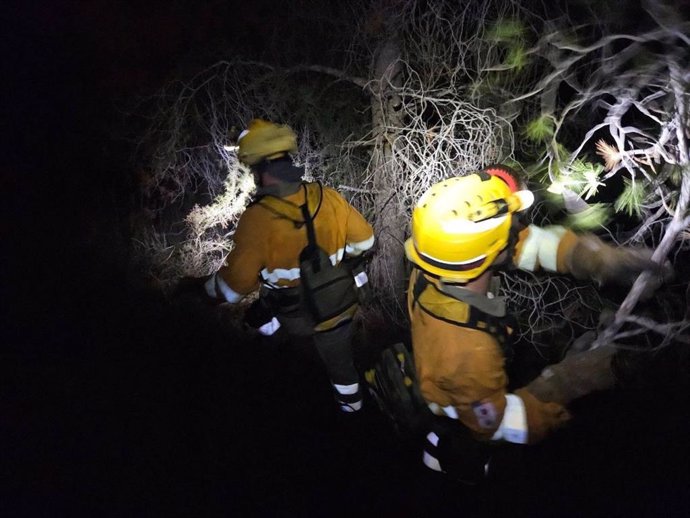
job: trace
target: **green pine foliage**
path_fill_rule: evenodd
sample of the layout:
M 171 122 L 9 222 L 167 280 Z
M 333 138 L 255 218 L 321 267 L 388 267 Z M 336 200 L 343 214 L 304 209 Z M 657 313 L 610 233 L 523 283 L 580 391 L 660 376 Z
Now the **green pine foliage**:
M 522 72 L 527 66 L 529 62 L 528 55 L 525 44 L 525 36 L 526 32 L 524 24 L 519 20 L 507 18 L 499 20 L 488 29 L 483 39 L 498 51 L 497 59 L 500 63 L 501 73 L 497 74 L 500 83 L 504 85 L 505 81 L 515 77 L 514 74 Z
M 642 213 L 641 207 L 647 193 L 643 182 L 634 180 L 626 177 L 625 182 L 625 187 L 623 191 L 619 196 L 614 205 L 615 212 L 624 212 L 629 216 L 633 216 L 640 217 Z
M 582 212 L 568 215 L 564 223 L 570 228 L 581 231 L 593 231 L 605 226 L 611 220 L 612 212 L 610 205 L 602 203 L 589 204 L 589 208 Z
M 542 114 L 541 116 L 529 122 L 526 126 L 524 132 L 527 139 L 536 143 L 545 141 L 553 136 L 555 127 L 553 117 L 548 114 Z
M 604 169 L 602 165 L 583 161 L 578 159 L 573 162 L 569 169 L 573 186 L 577 187 L 576 192 L 586 200 L 596 195 L 599 188 L 606 184 L 600 181 L 600 176 Z
M 669 180 L 671 184 L 675 187 L 680 187 L 682 180 L 683 174 L 683 170 L 681 166 L 677 165 L 671 165 L 671 170 L 669 176 Z
M 485 39 L 489 41 L 497 42 L 513 42 L 522 39 L 525 33 L 525 27 L 523 22 L 519 20 L 511 18 L 500 19 L 500 20 L 493 24 L 486 34 Z
M 510 47 L 509 48 L 504 62 L 504 66 L 513 70 L 519 72 L 524 69 L 528 62 L 526 50 L 524 46 L 520 44 L 517 44 Z

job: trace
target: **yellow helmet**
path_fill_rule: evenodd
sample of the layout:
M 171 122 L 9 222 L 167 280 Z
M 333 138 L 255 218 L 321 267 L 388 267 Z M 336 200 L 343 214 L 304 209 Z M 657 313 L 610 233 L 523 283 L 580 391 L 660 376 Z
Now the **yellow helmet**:
M 250 166 L 256 165 L 264 160 L 272 160 L 297 151 L 297 140 L 295 132 L 286 125 L 280 125 L 261 119 L 253 119 L 247 129 L 242 132 L 238 139 L 238 157 L 240 161 Z
M 506 182 L 499 177 L 482 171 L 466 176 L 447 179 L 433 186 L 423 194 L 413 210 L 412 219 L 412 237 L 405 242 L 405 249 L 408 259 L 426 271 L 452 282 L 466 282 L 479 276 L 492 264 L 498 255 L 508 244 L 513 213 L 528 208 L 535 199 L 530 191 L 513 191 Z

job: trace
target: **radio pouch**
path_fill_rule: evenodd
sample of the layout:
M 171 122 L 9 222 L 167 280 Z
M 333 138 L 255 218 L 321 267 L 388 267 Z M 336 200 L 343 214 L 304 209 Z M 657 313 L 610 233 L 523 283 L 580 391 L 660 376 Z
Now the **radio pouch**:
M 358 302 L 358 294 L 352 274 L 346 269 L 333 264 L 327 253 L 317 245 L 313 220 L 315 216 L 311 215 L 308 207 L 305 187 L 305 203 L 300 206 L 307 232 L 308 244 L 302 251 L 299 258 L 300 270 L 300 283 L 303 299 L 314 320 L 317 325 L 337 316 L 348 310 Z

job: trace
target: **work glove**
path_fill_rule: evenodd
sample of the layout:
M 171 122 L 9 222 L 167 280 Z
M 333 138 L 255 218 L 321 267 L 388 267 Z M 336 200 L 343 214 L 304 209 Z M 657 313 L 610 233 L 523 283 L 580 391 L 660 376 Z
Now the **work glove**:
M 535 379 L 524 389 L 539 400 L 543 402 L 551 402 L 566 405 L 575 399 L 597 391 L 605 390 L 614 386 L 615 378 L 611 363 L 617 348 L 613 345 L 606 345 L 575 354 L 567 355 L 562 361 L 543 370 L 540 376 Z
M 647 291 L 649 295 L 664 282 L 670 279 L 673 275 L 673 270 L 668 260 L 663 266 L 651 260 L 653 250 L 646 248 L 614 247 L 605 243 L 594 235 L 589 234 L 579 236 L 577 242 L 565 260 L 567 268 L 576 279 L 591 279 L 600 285 L 610 283 L 628 286 L 632 284 L 640 273 L 646 270 L 651 272 L 650 287 Z

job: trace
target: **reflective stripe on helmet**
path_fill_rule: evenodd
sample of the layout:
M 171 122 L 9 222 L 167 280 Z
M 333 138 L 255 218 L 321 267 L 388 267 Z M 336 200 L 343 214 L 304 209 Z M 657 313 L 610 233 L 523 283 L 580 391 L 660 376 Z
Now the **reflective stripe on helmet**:
M 487 255 L 482 255 L 478 257 L 470 259 L 469 261 L 457 262 L 452 263 L 439 260 L 419 251 L 415 244 L 414 248 L 419 257 L 429 264 L 429 265 L 451 271 L 467 271 L 479 267 L 486 259 Z

